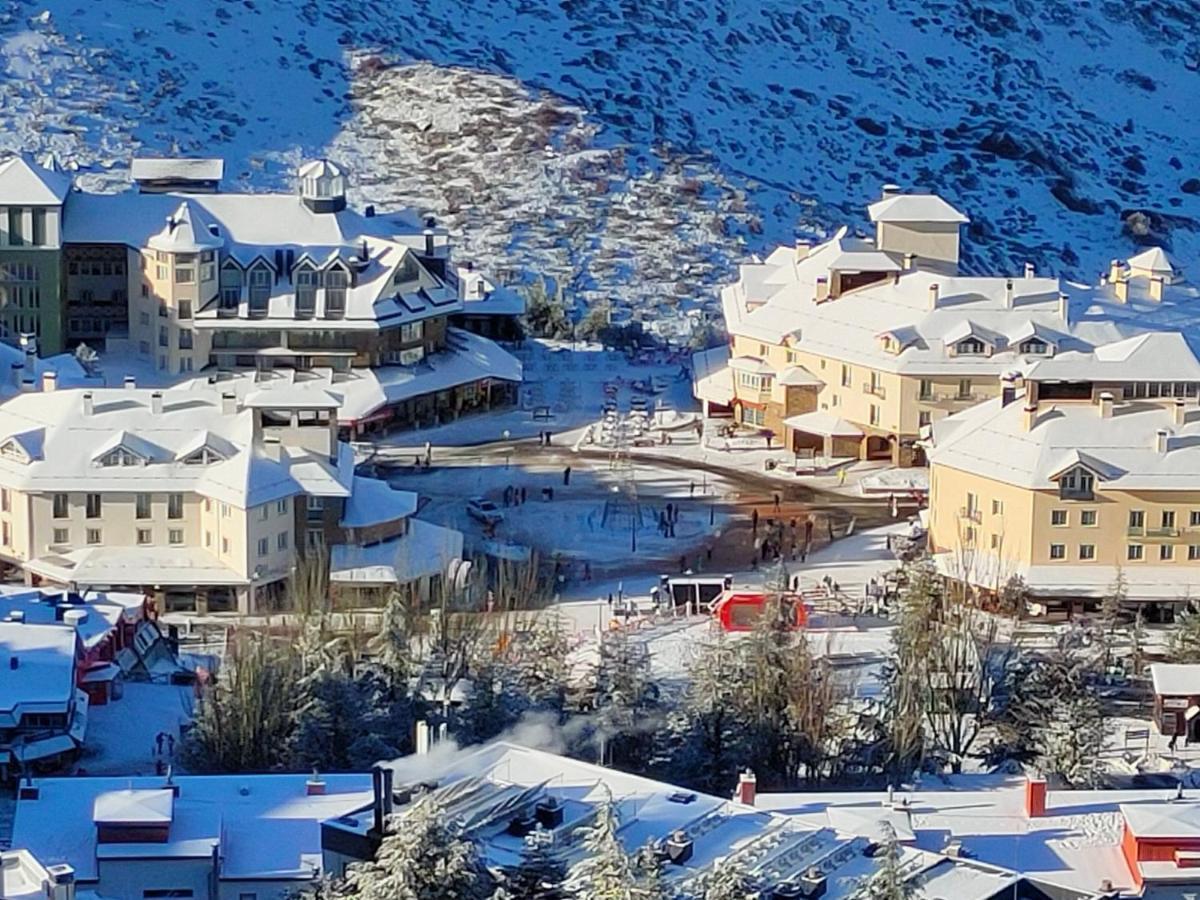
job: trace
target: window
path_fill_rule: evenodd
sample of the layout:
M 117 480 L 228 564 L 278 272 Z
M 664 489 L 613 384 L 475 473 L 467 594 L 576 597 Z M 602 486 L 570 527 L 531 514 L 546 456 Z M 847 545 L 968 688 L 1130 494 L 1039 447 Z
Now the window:
M 249 311 L 252 316 L 263 317 L 267 315 L 272 282 L 272 272 L 266 264 L 260 262 L 250 269 L 249 276 Z
M 139 324 L 143 326 L 149 326 L 150 322 L 150 317 L 148 312 L 143 311 L 139 313 Z
M 1068 525 L 1068 519 L 1067 510 L 1063 509 L 1056 509 L 1051 511 L 1051 525 L 1059 527 Z
M 191 266 L 179 266 L 177 265 L 175 269 L 175 278 L 174 280 L 176 284 L 191 284 L 195 282 L 195 269 Z
M 184 328 L 179 331 L 179 349 L 184 350 L 189 350 L 193 349 L 193 332 L 189 329 Z
M 764 411 L 755 407 L 745 406 L 742 411 L 742 420 L 743 424 L 758 426 L 764 425 Z
M 191 300 L 178 300 L 178 319 L 190 319 L 193 317 L 192 304 Z
M 968 400 L 971 398 L 972 382 L 970 379 L 959 379 L 957 399 L 962 400 Z
M 1129 513 L 1129 519 L 1128 524 L 1130 529 L 1140 529 L 1144 527 L 1144 511 L 1140 510 L 1131 510 Z
M 277 537 L 277 549 L 280 551 L 287 551 L 289 540 L 288 532 L 284 532 L 280 532 Z
M 1062 476 L 1059 481 L 1060 499 L 1070 499 L 1093 500 L 1094 476 L 1089 470 L 1077 466 Z
M 205 263 L 200 266 L 200 276 L 201 280 L 207 282 L 213 279 L 215 271 L 214 265 L 211 263 Z
M 143 900 L 160 900 L 160 898 L 192 898 L 194 895 L 192 889 L 180 888 L 174 889 L 145 889 L 142 894 Z
M 231 261 L 222 267 L 220 275 L 220 307 L 224 309 L 236 309 L 240 300 L 242 284 L 242 271 Z
M 23 222 L 22 209 L 19 207 L 9 207 L 7 212 L 8 218 L 8 240 L 10 246 L 21 246 L 24 244 L 23 235 Z
M 258 556 L 263 557 L 267 556 L 269 552 L 269 540 L 266 538 L 260 538 L 258 541 Z
M 152 543 L 152 533 L 151 529 L 145 528 L 139 528 L 136 532 L 137 545 L 148 545 Z
M 932 413 L 928 410 L 920 410 L 918 413 L 918 423 L 919 427 L 929 426 L 932 422 Z
M 102 507 L 101 495 L 97 493 L 90 493 L 86 495 L 86 517 L 92 519 L 101 517 Z
M 89 545 L 98 545 L 102 543 L 102 537 L 101 530 L 96 528 L 88 528 L 86 531 L 86 543 Z
M 928 401 L 933 398 L 933 382 L 929 379 L 920 379 L 919 383 L 918 396 L 918 400 Z
M 183 518 L 183 495 L 179 493 L 168 494 L 168 519 L 179 519 Z
M 222 518 L 228 518 L 230 515 L 230 507 L 228 503 L 222 502 L 220 511 Z
M 257 900 L 257 893 L 240 892 L 238 896 L 238 900 Z
M 1051 544 L 1049 550 L 1049 558 L 1053 560 L 1060 560 L 1065 559 L 1066 553 L 1066 549 L 1064 544 Z
M 282 515 L 288 512 L 288 498 L 284 498 L 277 501 L 277 512 Z
M 980 355 L 984 353 L 986 348 L 983 341 L 974 337 L 969 337 L 960 341 L 955 345 L 956 351 L 959 355 Z
M 1192 527 L 1200 527 L 1200 510 L 1191 510 L 1189 516 L 1189 525 Z
M 1161 527 L 1165 529 L 1174 528 L 1176 519 L 1175 511 L 1171 510 L 1163 510 L 1161 514 Z
M 139 493 L 136 497 L 135 505 L 136 509 L 135 515 L 137 519 L 147 519 L 151 518 L 151 494 Z
M 1097 511 L 1093 509 L 1094 510 L 1082 510 L 1080 514 L 1080 525 L 1087 527 L 1094 527 L 1097 523 Z
M 1137 544 L 1129 544 L 1127 547 L 1127 559 L 1133 561 L 1139 560 L 1143 559 L 1144 553 L 1144 549 L 1143 545 Z
M 164 281 L 168 278 L 169 270 L 167 266 L 160 264 L 156 265 L 156 278 L 160 281 Z
M 841 371 L 841 385 L 848 388 L 851 384 L 852 378 L 852 371 L 850 366 L 843 364 Z
M 873 426 L 878 426 L 880 422 L 880 410 L 879 406 L 875 404 L 871 404 L 869 407 L 869 423 Z
M 296 308 L 295 313 L 297 318 L 311 318 L 315 315 L 317 286 L 318 276 L 314 269 L 306 263 L 298 268 L 295 275 L 295 288 Z
M 1162 561 L 1169 561 L 1173 559 L 1174 555 L 1174 546 L 1171 544 L 1163 544 L 1159 546 L 1159 559 Z
M 1048 346 L 1046 342 L 1038 338 L 1031 338 L 1019 344 L 1019 349 L 1022 354 L 1035 355 L 1043 355 L 1048 351 Z
M 1003 501 L 994 498 L 991 503 L 991 511 L 992 515 L 1003 515 Z
M 1193 561 L 1200 560 L 1200 545 L 1189 545 L 1188 550 L 1188 560 Z
M 1000 535 L 993 533 L 990 536 L 990 548 L 994 550 L 998 549 L 1000 544 Z
M 11 527 L 9 522 L 5 521 L 0 524 L 0 542 L 5 546 L 11 546 Z
M 184 542 L 184 533 L 182 529 L 175 528 L 168 531 L 168 542 L 172 545 L 182 545 Z
M 165 347 L 169 346 L 169 334 L 167 326 L 159 326 L 158 345 L 161 347 Z
M 223 554 L 228 554 L 230 551 L 230 543 L 229 538 L 223 537 L 221 540 L 221 549 Z
M 32 236 L 31 243 L 35 246 L 44 246 L 46 243 L 46 221 L 47 213 L 45 209 L 35 207 L 32 211 Z
M 204 533 L 204 545 L 206 549 L 211 548 L 212 544 L 212 535 L 211 531 L 207 530 Z
M 349 286 L 349 277 L 347 272 L 340 268 L 334 268 L 325 273 L 325 313 L 327 318 L 341 318 L 345 312 L 347 287 Z
M 53 528 L 53 543 L 58 544 L 65 544 L 69 543 L 69 528 Z
M 67 518 L 69 515 L 69 495 L 64 493 L 57 493 L 53 495 L 53 517 L 57 519 Z
M 1079 560 L 1095 560 L 1095 545 L 1091 544 L 1081 544 L 1079 547 Z
M 11 508 L 11 498 L 10 491 L 6 488 L 0 488 L 0 511 L 9 512 Z
M 401 338 L 402 342 L 407 343 L 418 341 L 423 339 L 424 331 L 424 321 L 417 321 L 419 322 L 408 323 L 401 326 Z M 789 350 L 789 356 L 794 355 Z

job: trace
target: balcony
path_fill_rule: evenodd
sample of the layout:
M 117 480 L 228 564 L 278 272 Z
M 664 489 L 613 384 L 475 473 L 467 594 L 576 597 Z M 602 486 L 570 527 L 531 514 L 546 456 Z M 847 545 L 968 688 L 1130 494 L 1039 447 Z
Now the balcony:
M 1148 527 L 1130 525 L 1127 529 L 1127 537 L 1149 543 L 1171 543 L 1200 538 L 1200 528 L 1191 528 L 1175 526 Z
M 868 382 L 863 384 L 862 390 L 866 394 L 872 395 L 882 399 L 886 399 L 886 389 L 881 385 Z
M 983 395 L 975 392 L 965 394 L 957 392 L 934 392 L 926 394 L 918 394 L 918 402 L 940 408 L 956 408 L 962 405 L 979 403 L 989 398 Z
M 976 524 L 980 524 L 982 520 L 982 512 L 979 508 L 961 507 L 958 514 L 960 520 L 972 522 Z

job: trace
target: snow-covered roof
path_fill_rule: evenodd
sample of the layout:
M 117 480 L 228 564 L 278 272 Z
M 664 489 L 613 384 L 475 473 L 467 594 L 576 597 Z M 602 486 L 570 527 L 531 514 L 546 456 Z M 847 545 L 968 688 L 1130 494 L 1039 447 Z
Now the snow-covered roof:
M 402 536 L 367 546 L 355 544 L 336 544 L 331 547 L 330 580 L 335 583 L 368 585 L 403 584 L 422 578 L 446 574 L 448 565 L 463 556 L 463 537 L 462 532 L 413 518 L 409 518 L 407 533 Z
M 367 527 L 410 516 L 416 512 L 418 496 L 415 492 L 394 489 L 388 482 L 379 479 L 354 476 L 351 496 L 347 502 L 341 522 L 342 527 L 353 528 Z
M 1130 269 L 1149 273 L 1153 275 L 1173 276 L 1177 270 L 1167 253 L 1160 247 L 1155 246 L 1149 248 L 1138 254 L 1129 258 L 1127 262 Z
M 244 408 L 225 411 L 220 390 L 208 385 L 194 390 L 168 390 L 162 394 L 161 411 L 155 412 L 153 392 L 145 389 L 102 388 L 90 391 L 70 390 L 19 394 L 0 405 L 0 447 L 11 438 L 37 432 L 41 434 L 39 453 L 29 463 L 0 454 L 0 483 L 23 490 L 49 492 L 80 491 L 195 492 L 245 508 L 302 493 L 348 497 L 353 463 L 348 445 L 339 445 L 337 460 L 299 446 L 285 445 L 276 458 L 255 442 L 252 410 Z M 207 465 L 190 462 L 201 436 L 219 451 Z M 132 465 L 107 464 L 109 451 L 123 446 L 135 459 Z M 92 411 L 85 413 L 85 393 L 92 394 Z
M 892 223 L 941 223 L 964 224 L 970 221 L 967 216 L 936 194 L 896 194 L 877 201 L 868 206 L 868 214 L 873 222 Z
M 699 399 L 723 405 L 729 405 L 734 397 L 734 389 L 731 371 L 729 367 L 730 351 L 728 345 L 721 346 L 694 353 L 692 359 L 694 395 Z
M 55 206 L 61 204 L 70 191 L 71 178 L 61 171 L 46 168 L 24 155 L 17 155 L 0 162 L 0 205 Z
M 1014 576 L 1021 577 L 1028 594 L 1034 598 L 1058 598 L 1067 597 L 1100 599 L 1111 594 L 1119 573 L 1123 577 L 1129 599 L 1136 601 L 1154 601 L 1179 602 L 1185 590 L 1181 590 L 1180 568 L 1177 564 L 1149 562 L 1126 566 L 1119 571 L 1116 565 L 1047 563 L 1033 565 L 986 550 L 976 550 L 964 561 L 964 554 L 952 551 L 933 554 L 933 562 L 941 575 L 994 591 Z
M 321 158 L 305 162 L 297 169 L 297 175 L 302 178 L 335 177 L 345 175 L 343 169 L 334 162 L 328 159 Z
M 1089 351 L 1073 351 L 1034 363 L 1026 370 L 1025 377 L 1034 381 L 1059 380 L 1130 382 L 1200 382 L 1200 361 L 1182 335 L 1176 332 L 1153 332 L 1138 335 L 1098 347 Z
M 173 253 L 195 253 L 222 248 L 224 242 L 215 223 L 210 220 L 200 207 L 189 200 L 183 200 L 165 221 L 163 229 L 149 239 L 148 245 L 153 249 Z
M 843 437 L 861 437 L 863 433 L 858 427 L 834 414 L 823 411 L 814 411 L 789 417 L 784 420 L 784 425 L 800 432 L 824 436 Z
M 1092 470 L 1104 477 L 1096 484 L 1096 490 L 1200 490 L 1200 414 L 1191 403 L 1181 425 L 1174 425 L 1174 411 L 1157 401 L 1116 402 L 1109 418 L 1102 417 L 1099 405 L 1080 401 L 1041 404 L 1032 428 L 1026 431 L 1021 397 L 1005 406 L 999 397 L 933 423 L 931 444 L 927 451 L 931 465 L 952 468 L 1026 488 L 1047 489 L 1054 487 L 1054 479 L 1070 465 L 1073 453 L 1086 456 Z M 1169 432 L 1165 453 L 1158 450 L 1156 437 L 1161 429 Z
M 84 647 L 89 649 L 102 642 L 113 630 L 120 621 L 137 621 L 145 598 L 139 593 L 104 592 L 100 593 L 91 592 L 82 596 L 76 595 L 70 597 L 70 608 L 86 614 L 75 619 L 74 626 Z M 60 624 L 58 608 L 67 601 L 65 593 L 15 587 L 0 587 L 0 620 L 7 620 L 17 614 L 26 624 Z
M 93 806 L 93 820 L 96 824 L 115 825 L 159 825 L 170 824 L 173 817 L 174 795 L 170 787 L 136 789 L 128 788 L 104 792 L 96 795 Z
M 24 569 L 54 583 L 75 585 L 82 588 L 122 585 L 155 584 L 166 586 L 241 586 L 249 583 L 249 579 L 240 575 L 210 552 L 200 547 L 178 546 L 95 546 L 60 553 L 52 552 L 30 559 L 23 564 Z
M 1150 672 L 1155 694 L 1161 696 L 1200 696 L 1200 664 L 1175 664 L 1157 663 L 1150 666 Z
M 1131 832 L 1139 838 L 1176 838 L 1195 839 L 1200 833 L 1200 802 L 1193 800 L 1167 802 L 1159 798 L 1158 801 L 1121 803 L 1120 809 Z
M 210 858 L 214 846 L 220 845 L 222 879 L 272 879 L 308 881 L 322 868 L 320 823 L 371 803 L 371 783 L 369 774 L 325 774 L 325 794 L 312 796 L 306 792 L 307 775 L 174 776 L 178 793 L 172 809 L 167 842 L 130 845 L 98 843 L 93 817 L 98 798 L 130 792 L 136 795 L 171 793 L 163 777 L 77 777 L 38 779 L 39 798 L 18 801 L 13 828 L 14 844 L 27 848 L 44 864 L 70 863 L 80 881 L 95 881 L 100 873 L 98 860 L 121 855 L 134 846 L 139 857 L 153 857 L 163 863 L 174 858 Z M 102 879 L 98 890 L 107 890 Z
M 169 158 L 135 157 L 130 162 L 130 176 L 133 181 L 169 181 L 176 180 L 199 181 L 221 181 L 224 170 L 224 160 L 220 158 Z
M 51 712 L 63 712 L 73 697 L 77 640 L 75 629 L 71 625 L 5 621 L 0 624 L 0 724 L 11 727 L 23 712 L 45 710 Z

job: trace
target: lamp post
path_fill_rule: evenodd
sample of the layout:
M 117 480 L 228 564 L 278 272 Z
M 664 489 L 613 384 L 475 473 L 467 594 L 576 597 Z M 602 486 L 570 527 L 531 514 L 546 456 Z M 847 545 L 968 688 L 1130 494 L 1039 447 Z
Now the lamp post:
M 508 469 L 510 465 L 511 446 L 506 446 L 505 451 L 505 468 Z M 510 439 L 510 431 L 506 428 L 502 433 L 502 440 L 507 443 Z

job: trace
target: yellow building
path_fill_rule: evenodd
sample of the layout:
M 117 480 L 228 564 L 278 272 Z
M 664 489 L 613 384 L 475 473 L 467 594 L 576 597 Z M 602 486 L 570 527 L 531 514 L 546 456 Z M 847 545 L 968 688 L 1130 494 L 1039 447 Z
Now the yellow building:
M 1023 580 L 1031 600 L 1049 606 L 1094 604 L 1124 579 L 1130 602 L 1148 603 L 1165 617 L 1184 598 L 1200 596 L 1200 408 L 1200 364 L 1179 333 L 1148 334 L 1033 368 L 1020 392 L 1010 382 L 999 397 L 933 424 L 927 446 L 930 464 L 929 540 L 941 574 L 987 593 L 999 592 L 1014 576 Z
M 872 240 L 853 236 L 844 227 L 823 244 L 776 248 L 766 260 L 741 265 L 739 280 L 721 291 L 729 346 L 696 355 L 695 392 L 708 412 L 729 411 L 739 426 L 772 431 L 788 449 L 830 457 L 888 459 L 901 466 L 922 460 L 918 439 L 924 425 L 998 395 L 1001 374 L 1023 372 L 1062 353 L 1088 351 L 1130 335 L 1197 320 L 1196 291 L 1178 283 L 1169 259 L 1158 249 L 1114 266 L 1097 289 L 1067 288 L 1057 277 L 1038 277 L 1030 264 L 1019 277 L 958 275 L 959 229 L 968 219 L 938 196 L 898 193 L 888 186 L 884 198 L 868 207 L 877 232 Z

